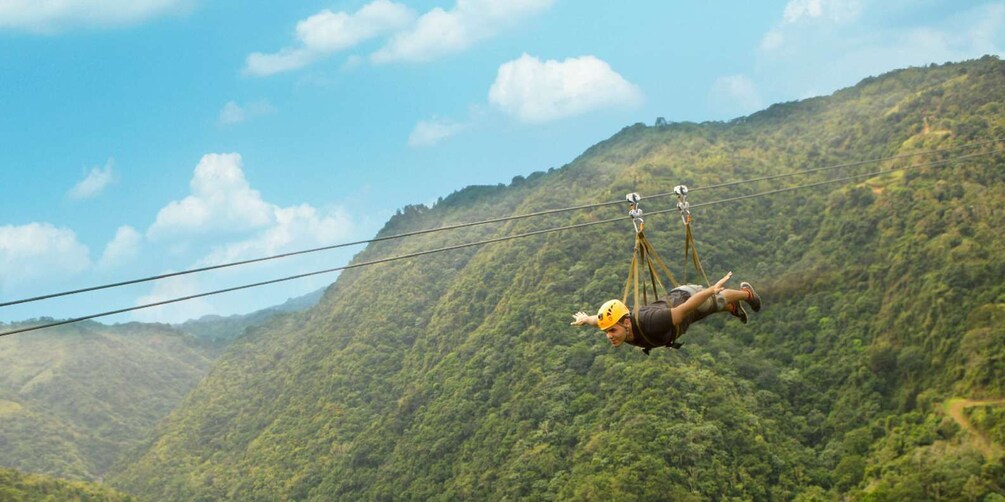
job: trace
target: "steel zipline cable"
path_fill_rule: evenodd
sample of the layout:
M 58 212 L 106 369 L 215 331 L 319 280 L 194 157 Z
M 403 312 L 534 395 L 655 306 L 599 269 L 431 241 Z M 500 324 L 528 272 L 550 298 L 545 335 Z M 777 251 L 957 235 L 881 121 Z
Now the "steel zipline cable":
M 534 231 L 513 235 L 410 253 L 386 258 L 357 263 L 266 281 L 228 288 L 115 310 L 28 327 L 0 333 L 0 337 L 38 330 L 154 307 L 225 293 L 288 281 L 318 275 L 417 257 L 431 254 L 540 235 L 561 231 L 577 229 L 595 225 L 606 224 L 625 220 L 624 215 L 620 217 Z M 939 166 L 986 155 L 994 152 L 980 152 L 954 158 L 866 173 L 807 184 L 691 205 L 691 208 L 708 206 L 791 191 L 887 174 L 899 170 Z M 678 211 L 677 207 L 645 213 L 651 215 Z
M 622 203 L 625 201 L 612 201 L 608 202 L 547 210 L 524 214 L 465 223 L 415 231 L 363 240 L 320 247 L 263 257 L 197 268 L 176 272 L 73 290 L 0 303 L 0 308 L 20 304 L 129 285 L 196 273 L 283 258 L 352 246 L 379 242 L 432 233 L 494 223 L 578 210 L 588 209 Z
M 135 279 L 9 301 L 0 302 L 0 308 L 66 296 L 148 282 L 168 278 L 296 256 L 347 247 L 391 240 L 482 225 L 601 207 L 618 204 L 624 204 L 624 199 L 607 202 L 560 208 L 433 228 L 374 238 L 290 252 L 263 257 L 196 268 Z M 951 147 L 909 153 L 883 158 L 866 160 L 821 167 L 750 179 L 690 188 L 691 192 L 710 189 L 721 188 L 842 168 L 851 167 L 930 154 L 943 153 L 984 145 L 1003 142 L 1005 138 L 999 138 Z M 672 191 L 643 197 L 643 201 L 675 195 Z

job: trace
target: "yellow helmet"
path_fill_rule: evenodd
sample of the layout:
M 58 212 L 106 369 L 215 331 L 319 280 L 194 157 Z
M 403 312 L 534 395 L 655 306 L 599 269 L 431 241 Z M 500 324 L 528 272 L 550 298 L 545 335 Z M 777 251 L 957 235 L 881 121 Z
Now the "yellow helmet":
M 597 314 L 598 322 L 598 327 L 602 330 L 606 330 L 617 323 L 626 315 L 630 313 L 629 309 L 622 301 L 614 299 L 606 302 L 601 306 Z

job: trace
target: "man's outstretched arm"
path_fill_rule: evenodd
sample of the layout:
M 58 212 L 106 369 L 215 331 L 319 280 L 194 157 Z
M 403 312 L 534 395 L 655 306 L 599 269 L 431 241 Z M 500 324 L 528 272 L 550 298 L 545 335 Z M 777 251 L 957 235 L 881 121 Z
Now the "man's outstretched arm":
M 722 291 L 726 282 L 731 278 L 733 272 L 729 272 L 713 286 L 700 290 L 683 303 L 678 306 L 671 309 L 672 320 L 674 325 L 678 325 L 688 314 L 696 309 L 710 297 Z

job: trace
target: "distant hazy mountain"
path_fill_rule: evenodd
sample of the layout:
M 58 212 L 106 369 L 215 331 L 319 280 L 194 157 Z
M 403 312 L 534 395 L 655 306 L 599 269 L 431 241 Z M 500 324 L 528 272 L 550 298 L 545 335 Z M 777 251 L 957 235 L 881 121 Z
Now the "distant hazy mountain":
M 39 472 L 72 479 L 100 479 L 123 452 L 140 444 L 160 419 L 167 415 L 210 369 L 213 362 L 230 342 L 250 328 L 280 314 L 306 309 L 315 304 L 323 290 L 288 301 L 282 305 L 240 316 L 206 318 L 177 325 L 131 323 L 108 326 L 94 322 L 85 322 L 0 338 L 0 467 L 12 467 L 28 472 Z
M 301 311 L 313 307 L 320 299 L 324 292 L 323 288 L 296 298 L 292 298 L 280 305 L 260 310 L 249 314 L 226 316 L 208 315 L 196 320 L 191 320 L 175 325 L 178 329 L 201 339 L 223 341 L 229 341 L 243 334 L 248 327 L 258 325 L 276 314 Z

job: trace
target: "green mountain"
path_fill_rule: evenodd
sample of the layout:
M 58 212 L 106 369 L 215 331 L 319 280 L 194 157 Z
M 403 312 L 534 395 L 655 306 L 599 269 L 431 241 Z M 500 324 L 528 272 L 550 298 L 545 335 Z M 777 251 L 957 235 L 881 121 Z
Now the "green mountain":
M 217 315 L 209 315 L 175 325 L 175 327 L 200 339 L 226 343 L 243 334 L 248 328 L 262 324 L 275 315 L 305 310 L 315 305 L 323 295 L 324 288 L 302 296 L 288 299 L 283 304 L 242 315 L 221 316 Z
M 381 236 L 509 215 L 623 199 L 625 193 L 665 194 L 681 183 L 697 188 L 870 159 L 888 160 L 691 192 L 697 247 L 712 281 L 729 270 L 758 287 L 766 306 L 745 326 L 723 314 L 691 326 L 681 351 L 614 349 L 594 330 L 569 327 L 572 313 L 621 295 L 632 251 L 633 230 L 625 208 L 608 206 L 372 244 L 355 258 L 361 262 L 464 243 L 625 216 L 621 223 L 580 227 L 345 271 L 313 310 L 283 317 L 236 340 L 210 373 L 160 426 L 142 453 L 119 466 L 109 482 L 124 491 L 157 500 L 547 500 L 866 499 L 870 500 L 1001 499 L 1005 494 L 1005 473 L 1000 440 L 1005 423 L 998 400 L 1005 396 L 1005 182 L 1005 147 L 987 140 L 1005 138 L 1005 64 L 992 56 L 980 60 L 890 72 L 824 97 L 782 104 L 732 122 L 628 127 L 561 168 L 517 178 L 508 186 L 470 187 L 427 206 L 408 206 L 386 224 Z M 645 200 L 648 238 L 682 271 L 683 230 L 667 199 Z M 737 197 L 880 170 L 876 176 L 744 199 Z
M 320 290 L 288 301 L 281 305 L 244 315 L 207 317 L 176 325 L 130 323 L 111 326 L 90 322 L 0 338 L 0 465 L 73 479 L 98 480 L 126 450 L 137 447 L 159 420 L 166 416 L 210 369 L 212 363 L 226 348 L 229 343 L 251 327 L 263 324 L 279 315 L 306 309 L 315 304 L 324 291 Z M 29 326 L 32 320 L 9 327 Z
M 0 466 L 76 479 L 98 480 L 125 450 L 138 445 L 160 419 L 168 414 L 208 371 L 220 349 L 183 334 L 167 326 L 135 323 L 106 326 L 91 321 L 41 331 L 0 338 Z
M 78 481 L 69 481 L 52 478 L 36 474 L 24 474 L 11 469 L 0 468 L 0 500 L 8 502 L 56 501 L 65 502 L 128 502 L 136 499 L 102 486 Z

